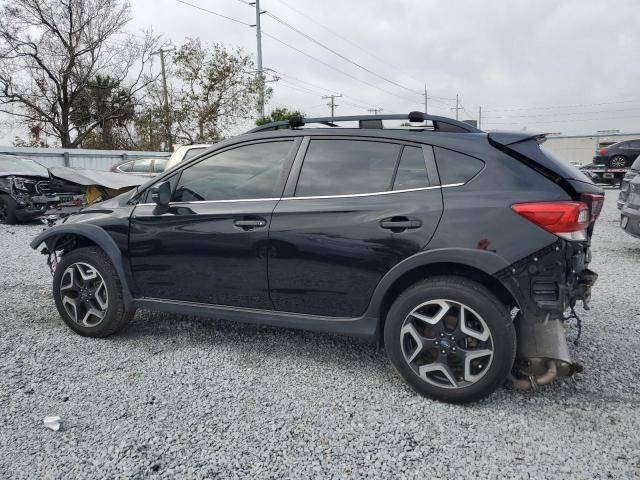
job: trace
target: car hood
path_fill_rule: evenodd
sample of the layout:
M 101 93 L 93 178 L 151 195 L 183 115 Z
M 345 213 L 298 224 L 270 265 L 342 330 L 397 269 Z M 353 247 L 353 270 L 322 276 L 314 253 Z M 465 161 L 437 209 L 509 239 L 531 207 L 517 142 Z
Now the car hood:
M 51 179 L 58 179 L 84 186 L 97 185 L 114 190 L 119 190 L 125 188 L 130 188 L 139 186 L 148 181 L 148 178 L 124 174 L 120 173 L 64 167 L 50 167 L 49 172 Z

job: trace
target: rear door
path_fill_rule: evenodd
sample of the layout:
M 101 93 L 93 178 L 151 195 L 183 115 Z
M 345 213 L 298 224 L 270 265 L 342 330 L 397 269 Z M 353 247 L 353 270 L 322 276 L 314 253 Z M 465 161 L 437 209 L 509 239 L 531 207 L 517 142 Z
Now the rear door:
M 137 205 L 131 218 L 130 237 L 130 260 L 136 288 L 136 296 L 163 299 L 264 309 L 273 308 L 268 294 L 266 245 L 272 211 L 280 199 L 299 140 L 287 139 L 273 140 L 241 144 L 216 152 L 159 181 L 171 181 L 173 192 L 172 200 L 168 208 L 162 208 L 150 202 Z
M 276 310 L 339 317 L 354 317 L 364 313 L 374 290 L 383 275 L 396 264 L 424 248 L 434 233 L 442 213 L 442 195 L 437 183 L 432 148 L 424 146 L 377 139 L 336 137 L 307 137 L 299 151 L 282 199 L 274 210 L 269 237 L 269 280 L 271 297 Z

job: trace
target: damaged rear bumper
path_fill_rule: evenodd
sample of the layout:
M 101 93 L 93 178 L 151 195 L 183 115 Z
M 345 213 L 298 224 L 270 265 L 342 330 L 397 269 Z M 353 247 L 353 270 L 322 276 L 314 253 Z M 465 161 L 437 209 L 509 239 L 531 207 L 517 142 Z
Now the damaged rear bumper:
M 563 240 L 558 241 L 500 271 L 496 276 L 516 294 L 521 312 L 526 317 L 561 318 L 564 312 L 581 301 L 587 310 L 591 294 L 591 290 L 599 276 L 588 268 L 591 258 L 589 242 L 572 242 Z
M 572 318 L 576 318 L 580 329 L 581 322 L 574 309 L 578 302 L 582 302 L 584 308 L 588 311 L 592 288 L 599 276 L 588 268 L 591 258 L 589 242 L 571 242 L 559 239 L 557 242 L 515 263 L 498 274 L 501 281 L 520 293 L 520 311 L 515 320 L 517 339 L 516 359 L 511 380 L 514 387 L 523 390 L 535 390 L 540 386 L 553 382 L 559 376 L 570 376 L 577 372 L 582 371 L 582 367 L 571 359 L 564 330 L 563 323 L 568 317 L 563 314 L 571 308 Z

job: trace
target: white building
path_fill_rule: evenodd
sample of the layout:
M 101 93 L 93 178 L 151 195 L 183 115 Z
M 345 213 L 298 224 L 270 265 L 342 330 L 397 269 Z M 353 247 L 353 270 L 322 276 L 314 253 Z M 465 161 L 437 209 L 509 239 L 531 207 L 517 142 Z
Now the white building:
M 546 149 L 550 150 L 558 156 L 568 161 L 578 162 L 584 165 L 591 163 L 598 148 L 626 140 L 640 139 L 640 133 L 597 133 L 590 135 L 549 135 L 544 145 Z

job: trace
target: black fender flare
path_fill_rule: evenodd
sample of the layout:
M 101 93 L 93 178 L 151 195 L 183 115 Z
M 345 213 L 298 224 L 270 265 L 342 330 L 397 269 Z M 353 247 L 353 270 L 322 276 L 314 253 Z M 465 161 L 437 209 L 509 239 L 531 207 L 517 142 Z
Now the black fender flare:
M 54 251 L 57 243 L 60 238 L 65 235 L 74 235 L 84 237 L 91 241 L 101 248 L 109 258 L 115 269 L 118 274 L 122 288 L 123 297 L 126 307 L 129 308 L 132 302 L 132 296 L 130 288 L 131 282 L 131 278 L 130 271 L 126 268 L 123 259 L 122 253 L 114 241 L 105 230 L 97 225 L 78 223 L 66 225 L 64 224 L 54 226 L 45 230 L 36 236 L 30 243 L 30 247 L 37 250 L 40 245 L 44 243 L 50 251 Z
M 400 262 L 385 274 L 378 284 L 372 296 L 365 315 L 378 318 L 385 296 L 397 280 L 407 273 L 421 267 L 444 263 L 456 264 L 476 269 L 492 277 L 504 287 L 513 297 L 520 307 L 524 305 L 522 293 L 516 282 L 507 282 L 495 275 L 511 266 L 504 258 L 493 252 L 479 249 L 453 248 L 439 248 L 420 252 Z

